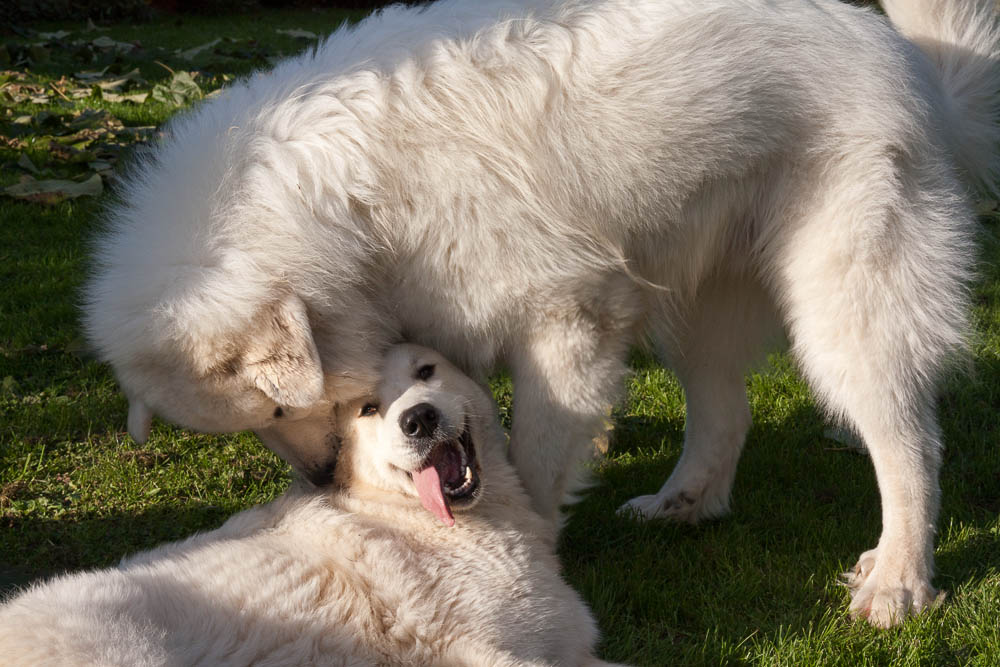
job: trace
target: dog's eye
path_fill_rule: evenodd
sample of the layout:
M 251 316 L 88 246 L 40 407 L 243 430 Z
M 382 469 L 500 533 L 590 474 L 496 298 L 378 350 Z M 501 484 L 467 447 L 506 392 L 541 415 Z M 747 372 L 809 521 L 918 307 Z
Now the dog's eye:
M 280 407 L 276 407 L 273 413 L 273 417 L 276 418 L 281 418 L 284 414 L 284 413 L 283 409 L 279 406 Z
M 417 372 L 416 376 L 418 380 L 424 381 L 428 380 L 433 376 L 435 369 L 434 365 L 429 364 L 420 367 Z
M 376 415 L 378 411 L 378 405 L 373 403 L 369 403 L 364 405 L 361 409 L 359 416 L 364 417 Z

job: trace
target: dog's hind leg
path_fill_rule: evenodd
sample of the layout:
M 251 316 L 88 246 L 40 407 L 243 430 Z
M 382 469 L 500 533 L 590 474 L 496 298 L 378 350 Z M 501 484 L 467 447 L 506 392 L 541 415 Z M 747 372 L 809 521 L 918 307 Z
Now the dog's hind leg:
M 776 316 L 762 287 L 747 275 L 718 275 L 705 281 L 687 305 L 675 306 L 666 301 L 652 322 L 653 334 L 663 356 L 677 374 L 684 388 L 687 411 L 683 452 L 670 477 L 656 494 L 636 497 L 621 507 L 620 513 L 638 515 L 643 518 L 665 518 L 693 522 L 726 514 L 729 510 L 731 490 L 738 462 L 751 419 L 746 393 L 744 373 L 761 352 L 768 338 L 779 333 Z
M 772 273 L 788 327 L 794 356 L 817 397 L 829 410 L 855 428 L 867 444 L 881 493 L 883 530 L 877 547 L 863 555 L 846 578 L 852 593 L 851 612 L 885 628 L 934 603 L 936 593 L 931 584 L 934 528 L 939 505 L 940 433 L 935 414 L 936 386 L 952 352 L 963 347 L 966 329 L 967 303 L 965 284 L 974 253 L 969 236 L 967 207 L 948 169 L 931 159 L 917 160 L 898 150 L 859 147 L 855 156 L 870 151 L 865 162 L 841 173 L 825 172 L 827 188 L 816 211 L 778 240 Z M 829 191 L 829 182 L 839 182 L 838 191 Z

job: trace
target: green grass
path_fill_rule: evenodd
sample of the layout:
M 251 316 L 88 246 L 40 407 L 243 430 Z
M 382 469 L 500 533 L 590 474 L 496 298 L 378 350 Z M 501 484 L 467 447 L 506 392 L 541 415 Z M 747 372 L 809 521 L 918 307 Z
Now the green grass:
M 950 593 L 944 606 L 885 633 L 847 619 L 847 593 L 836 577 L 877 541 L 880 528 L 879 498 L 870 461 L 824 438 L 824 421 L 787 358 L 775 355 L 764 369 L 748 378 L 754 421 L 735 486 L 732 517 L 698 526 L 634 522 L 615 516 L 615 508 L 630 497 L 658 489 L 680 454 L 684 423 L 683 393 L 672 375 L 637 353 L 625 403 L 616 410 L 611 457 L 594 466 L 598 484 L 572 512 L 560 545 L 566 576 L 591 604 L 604 631 L 603 657 L 641 665 L 748 663 L 768 665 L 995 664 L 1000 652 L 1000 452 L 996 446 L 1000 421 L 1000 228 L 995 220 L 982 223 L 983 274 L 976 292 L 976 337 L 971 373 L 950 379 L 941 401 L 941 418 L 948 448 L 941 480 L 944 493 L 937 547 L 938 585 Z M 87 268 L 87 242 L 98 223 L 100 202 L 84 198 L 48 206 L 0 197 L 0 587 L 63 570 L 113 564 L 124 554 L 218 525 L 235 510 L 273 498 L 287 486 L 287 468 L 248 434 L 217 437 L 192 434 L 158 423 L 148 444 L 139 446 L 124 433 L 126 407 L 107 368 L 86 357 L 80 343 L 76 295 Z M 120 41 L 141 41 L 145 52 L 81 62 L 69 49 L 53 49 L 48 62 L 13 68 L 46 85 L 74 72 L 107 66 L 122 73 L 138 66 L 146 82 L 141 91 L 170 80 L 168 69 L 198 71 L 195 79 L 206 93 L 274 57 L 303 47 L 303 41 L 275 33 L 276 27 L 328 32 L 346 17 L 336 12 L 274 12 L 263 15 L 161 22 L 82 35 L 79 25 L 43 26 L 40 30 L 68 29 L 81 39 L 103 34 Z M 127 126 L 158 125 L 177 110 L 172 104 L 108 102 L 92 96 L 66 103 L 52 92 L 46 104 L 3 100 L 0 134 L 18 141 L 0 144 L 1 186 L 18 181 L 17 159 L 25 152 L 51 177 L 78 178 L 90 172 L 87 164 L 60 159 L 49 143 L 82 108 L 103 108 Z M 238 57 L 207 53 L 190 63 L 171 56 L 174 50 L 194 47 L 221 36 L 233 38 Z M 15 126 L 14 118 L 47 110 L 65 116 L 50 127 Z M 503 412 L 509 409 L 509 385 L 497 382 Z

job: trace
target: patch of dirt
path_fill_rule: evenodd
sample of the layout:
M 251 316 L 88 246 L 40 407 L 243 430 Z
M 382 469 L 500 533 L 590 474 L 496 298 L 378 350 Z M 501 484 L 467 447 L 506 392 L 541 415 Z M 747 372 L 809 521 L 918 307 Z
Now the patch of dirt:
M 7 484 L 0 488 L 0 509 L 3 509 L 9 506 L 11 502 L 17 498 L 20 493 L 27 489 L 28 485 L 27 482 L 21 481 L 15 481 Z

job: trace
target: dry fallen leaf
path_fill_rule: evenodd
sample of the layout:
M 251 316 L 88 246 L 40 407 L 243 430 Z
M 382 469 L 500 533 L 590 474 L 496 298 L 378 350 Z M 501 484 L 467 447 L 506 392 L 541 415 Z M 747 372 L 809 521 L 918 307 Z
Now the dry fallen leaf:
M 176 52 L 179 58 L 190 61 L 191 60 L 202 52 L 212 48 L 221 42 L 221 38 L 217 38 L 209 42 L 187 50 L 181 51 L 179 50 Z
M 40 173 L 39 169 L 37 167 L 27 155 L 27 154 L 22 153 L 17 161 L 17 165 L 22 168 L 36 175 Z
M 142 85 L 146 83 L 142 77 L 138 68 L 137 68 L 123 75 L 89 80 L 89 84 L 98 86 L 103 91 L 117 91 L 121 89 L 130 82 L 134 82 L 137 85 Z
M 104 77 L 108 67 L 104 67 L 101 71 L 80 71 L 73 74 L 74 78 L 86 82 L 92 82 L 101 78 Z
M 113 102 L 130 102 L 138 104 L 143 104 L 149 96 L 147 92 L 124 94 L 120 95 L 115 93 L 102 91 L 101 98 L 106 101 Z
M 200 87 L 194 80 L 191 74 L 185 71 L 176 71 L 172 76 L 170 81 L 165 84 L 157 84 L 152 90 L 149 98 L 155 101 L 162 102 L 176 106 L 181 106 L 202 97 L 202 92 Z
M 100 175 L 95 173 L 83 182 L 64 180 L 37 180 L 29 176 L 25 177 L 17 184 L 4 188 L 3 193 L 13 198 L 37 203 L 50 204 L 56 204 L 69 199 L 73 199 L 84 196 L 99 196 L 103 191 L 103 183 Z
M 296 29 L 276 29 L 276 33 L 298 38 L 313 39 L 317 39 L 318 35 L 312 32 L 300 29 Z
M 54 32 L 41 32 L 37 35 L 40 39 L 47 40 L 60 40 L 72 34 L 70 31 L 61 30 Z
M 95 47 L 107 50 L 112 48 L 121 53 L 129 52 L 135 49 L 136 45 L 131 43 L 121 42 L 114 40 L 109 37 L 103 35 L 90 41 L 90 44 Z

